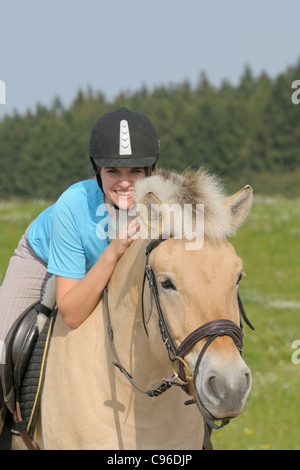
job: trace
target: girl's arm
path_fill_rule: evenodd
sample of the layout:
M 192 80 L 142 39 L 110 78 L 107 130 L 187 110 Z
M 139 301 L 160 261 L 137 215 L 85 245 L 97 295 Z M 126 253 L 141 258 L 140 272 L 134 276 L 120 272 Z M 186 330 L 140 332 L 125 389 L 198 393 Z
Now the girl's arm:
M 100 256 L 94 265 L 82 279 L 74 279 L 56 276 L 56 295 L 57 305 L 64 321 L 67 325 L 73 328 L 78 328 L 94 309 L 99 301 L 102 293 L 112 274 L 119 259 L 137 236 L 139 226 L 136 219 L 132 220 L 121 229 L 116 239 L 112 240 Z

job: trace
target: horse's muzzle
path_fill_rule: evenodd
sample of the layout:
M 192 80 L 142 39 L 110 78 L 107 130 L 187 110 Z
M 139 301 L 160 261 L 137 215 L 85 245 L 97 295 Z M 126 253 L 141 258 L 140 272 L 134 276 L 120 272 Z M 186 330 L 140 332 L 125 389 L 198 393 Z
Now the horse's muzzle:
M 209 354 L 204 359 L 198 371 L 194 376 L 194 383 L 197 397 L 196 399 L 198 407 L 205 418 L 211 420 L 221 420 L 234 418 L 241 413 L 243 409 L 250 390 L 252 381 L 251 372 L 243 360 L 241 356 L 237 362 L 219 367 L 215 365 Z

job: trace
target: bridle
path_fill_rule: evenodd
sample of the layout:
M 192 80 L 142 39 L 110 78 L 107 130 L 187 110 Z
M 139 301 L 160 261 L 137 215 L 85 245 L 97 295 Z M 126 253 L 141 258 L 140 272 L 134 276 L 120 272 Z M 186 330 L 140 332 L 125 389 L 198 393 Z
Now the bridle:
M 153 271 L 149 263 L 149 259 L 151 252 L 165 240 L 163 237 L 150 241 L 145 250 L 146 262 L 144 272 L 142 290 L 142 316 L 144 328 L 148 336 L 147 325 L 151 317 L 154 298 L 158 314 L 158 320 L 161 336 L 168 352 L 169 358 L 173 366 L 173 375 L 168 379 L 163 379 L 161 385 L 154 389 L 150 390 L 144 390 L 137 386 L 132 377 L 121 364 L 113 342 L 113 331 L 111 325 L 108 304 L 108 292 L 106 287 L 104 291 L 104 299 L 107 316 L 108 333 L 111 347 L 115 360 L 113 364 L 119 368 L 135 388 L 151 397 L 159 396 L 173 385 L 180 385 L 188 394 L 187 385 L 194 381 L 204 355 L 210 344 L 219 336 L 227 336 L 231 337 L 240 353 L 242 354 L 243 350 L 243 331 L 242 318 L 252 330 L 255 330 L 247 317 L 241 300 L 238 293 L 237 297 L 240 315 L 240 327 L 229 319 L 220 319 L 208 322 L 198 328 L 188 335 L 178 348 L 172 335 L 167 321 L 161 307 L 156 279 Z M 197 359 L 193 377 L 184 358 L 196 344 L 205 339 L 207 339 Z M 146 278 L 150 289 L 151 301 L 150 311 L 146 320 L 144 305 L 144 294 Z M 195 400 L 189 400 L 185 404 L 195 403 Z
M 111 345 L 115 359 L 113 364 L 119 368 L 137 389 L 151 396 L 158 396 L 166 390 L 172 385 L 180 385 L 186 391 L 186 385 L 193 380 L 190 370 L 184 359 L 184 358 L 196 344 L 206 338 L 208 338 L 202 349 L 198 357 L 195 368 L 198 369 L 201 361 L 209 345 L 219 336 L 230 336 L 242 355 L 243 349 L 242 317 L 251 330 L 255 330 L 247 317 L 241 300 L 238 293 L 237 296 L 241 320 L 240 327 L 230 320 L 226 319 L 219 319 L 206 323 L 195 330 L 177 347 L 172 335 L 161 306 L 155 275 L 149 263 L 149 258 L 152 250 L 165 240 L 164 238 L 160 238 L 150 241 L 145 250 L 146 260 L 143 279 L 142 294 L 142 316 L 144 328 L 148 336 L 147 325 L 151 317 L 153 306 L 153 299 L 155 301 L 158 313 L 158 321 L 161 335 L 168 352 L 169 357 L 173 365 L 174 376 L 169 379 L 163 379 L 163 384 L 155 389 L 145 391 L 140 389 L 133 381 L 131 376 L 122 365 L 117 354 L 113 341 L 113 332 L 111 324 L 108 303 L 108 291 L 105 287 L 104 294 L 104 298 L 108 322 L 107 326 Z M 145 282 L 147 278 L 151 294 L 151 305 L 147 320 L 145 319 L 144 298 Z M 174 364 L 177 360 L 178 371 L 176 373 Z M 174 382 L 177 379 L 179 383 Z
M 181 385 L 186 385 L 194 380 L 184 359 L 184 358 L 198 342 L 206 338 L 208 338 L 197 360 L 196 366 L 198 368 L 207 348 L 216 337 L 226 335 L 231 337 L 241 354 L 243 350 L 243 339 L 242 324 L 240 328 L 232 321 L 225 319 L 220 319 L 209 322 L 196 329 L 177 347 L 169 328 L 160 303 L 158 290 L 155 276 L 149 262 L 149 257 L 152 250 L 158 246 L 164 239 L 160 238 L 150 242 L 147 246 L 145 251 L 146 257 L 146 264 L 144 273 L 143 290 L 144 291 L 145 280 L 147 277 L 152 296 L 155 301 L 159 318 L 159 326 L 163 341 L 168 351 L 169 357 L 172 362 L 178 361 L 178 379 Z M 242 303 L 238 295 L 238 302 L 241 315 L 249 326 L 253 329 L 253 327 L 249 321 L 242 306 Z M 144 303 L 142 298 L 142 308 L 143 322 L 147 334 L 146 324 L 144 312 Z M 150 321 L 151 311 L 146 322 Z

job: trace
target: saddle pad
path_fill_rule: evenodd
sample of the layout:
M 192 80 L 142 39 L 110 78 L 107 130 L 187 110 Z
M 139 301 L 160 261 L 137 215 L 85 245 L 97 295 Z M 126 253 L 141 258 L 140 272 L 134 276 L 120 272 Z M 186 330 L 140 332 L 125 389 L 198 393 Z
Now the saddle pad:
M 20 407 L 22 419 L 22 422 L 28 434 L 31 435 L 39 407 L 44 380 L 46 367 L 46 362 L 48 351 L 49 351 L 50 341 L 57 312 L 57 309 L 54 309 L 44 326 L 42 331 L 39 336 L 34 349 L 23 380 L 19 398 L 20 400 Z

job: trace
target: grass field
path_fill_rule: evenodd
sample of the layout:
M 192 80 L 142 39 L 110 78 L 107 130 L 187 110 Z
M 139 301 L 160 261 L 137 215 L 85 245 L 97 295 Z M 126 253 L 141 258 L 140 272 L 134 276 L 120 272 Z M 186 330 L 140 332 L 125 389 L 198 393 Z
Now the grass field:
M 300 449 L 300 415 L 299 402 L 300 380 L 300 364 L 296 365 L 292 361 L 293 348 L 292 343 L 300 338 L 300 200 L 286 200 L 278 198 L 262 198 L 256 197 L 252 211 L 232 242 L 238 253 L 244 260 L 247 275 L 239 289 L 248 316 L 255 327 L 255 332 L 245 327 L 245 351 L 244 356 L 253 373 L 253 386 L 244 412 L 226 427 L 213 433 L 213 440 L 215 449 Z
M 287 200 L 279 198 L 266 198 L 256 197 L 252 212 L 232 242 L 237 252 L 244 260 L 247 275 L 239 289 L 248 316 L 255 327 L 255 332 L 245 327 L 244 357 L 253 374 L 253 386 L 244 412 L 226 427 L 213 433 L 213 444 L 215 449 L 255 449 L 260 450 L 300 449 L 300 408 L 299 403 L 300 381 L 300 364 L 292 363 L 292 354 L 296 351 L 292 347 L 293 342 L 300 339 L 300 200 Z M 27 226 L 39 212 L 49 205 L 46 201 L 33 201 L 27 202 L 13 201 L 0 203 L 0 282 L 2 281 L 9 259 L 21 235 Z
M 2 283 L 10 257 L 11 257 L 16 247 L 21 236 L 27 227 L 39 213 L 51 204 L 42 200 L 33 200 L 31 201 L 6 201 L 0 202 L 0 284 Z

